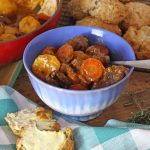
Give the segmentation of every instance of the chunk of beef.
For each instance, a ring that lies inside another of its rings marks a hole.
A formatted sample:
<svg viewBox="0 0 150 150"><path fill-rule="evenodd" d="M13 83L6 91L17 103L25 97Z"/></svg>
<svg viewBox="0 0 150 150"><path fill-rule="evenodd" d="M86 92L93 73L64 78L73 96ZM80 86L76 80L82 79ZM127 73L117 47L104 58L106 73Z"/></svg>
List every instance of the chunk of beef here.
<svg viewBox="0 0 150 150"><path fill-rule="evenodd" d="M99 80L93 83L92 89L95 89L104 87L109 86L113 84L114 84L119 81L128 73L128 69L127 68L123 66L119 66L113 65L113 66L106 68L104 72L103 77Z"/></svg>
<svg viewBox="0 0 150 150"><path fill-rule="evenodd" d="M67 43L72 46L74 50L80 50L85 51L88 47L89 45L88 40L85 36L79 35L81 36L77 36L69 40Z"/></svg>
<svg viewBox="0 0 150 150"><path fill-rule="evenodd" d="M86 53L87 54L93 57L97 58L105 65L109 64L110 60L109 53L109 51L104 45L98 44L94 45L93 45L87 48Z"/></svg>

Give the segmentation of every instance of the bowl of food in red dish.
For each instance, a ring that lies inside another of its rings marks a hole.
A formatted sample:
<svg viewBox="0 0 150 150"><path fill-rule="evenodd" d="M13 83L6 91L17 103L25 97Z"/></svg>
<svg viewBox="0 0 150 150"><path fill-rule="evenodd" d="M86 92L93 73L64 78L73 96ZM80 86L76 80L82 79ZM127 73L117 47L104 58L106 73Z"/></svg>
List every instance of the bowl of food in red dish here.
<svg viewBox="0 0 150 150"><path fill-rule="evenodd" d="M89 120L94 118L100 114L103 110L113 104L118 98L121 94L127 83L130 76L133 71L133 67L129 68L124 66L116 65L112 65L110 61L119 61L135 60L135 56L133 51L131 47L124 39L117 35L111 32L98 28L83 26L65 26L67 27L56 28L45 32L34 38L27 46L24 52L23 59L24 65L26 69L30 79L32 85L36 93L41 99L42 101L54 110L75 119L83 121Z"/></svg>
<svg viewBox="0 0 150 150"><path fill-rule="evenodd" d="M32 1L28 0L24 1L25 0L1 0L0 3L0 66L4 65L13 61L15 61L21 58L22 58L23 53L26 46L29 41L36 36L41 33L49 29L56 27L58 20L59 20L62 6L62 0L58 1L59 0L36 0Z"/></svg>

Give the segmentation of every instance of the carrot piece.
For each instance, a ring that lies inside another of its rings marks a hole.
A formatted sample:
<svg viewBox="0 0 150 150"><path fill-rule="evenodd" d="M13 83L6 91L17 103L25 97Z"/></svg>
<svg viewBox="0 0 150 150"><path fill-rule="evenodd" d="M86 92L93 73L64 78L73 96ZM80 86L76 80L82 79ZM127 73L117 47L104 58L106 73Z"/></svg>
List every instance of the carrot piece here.
<svg viewBox="0 0 150 150"><path fill-rule="evenodd" d="M73 50L72 46L68 44L65 44L59 48L56 54L56 55L61 62L70 62L72 60L73 56Z"/></svg>
<svg viewBox="0 0 150 150"><path fill-rule="evenodd" d="M42 13L38 13L40 14L37 14L37 18L43 21L47 21L50 17Z"/></svg>
<svg viewBox="0 0 150 150"><path fill-rule="evenodd" d="M95 58L89 58L85 60L84 60L81 66L80 71L83 76L89 81L95 81L100 78L102 77L104 71L104 67L100 60L99 60Z"/></svg>
<svg viewBox="0 0 150 150"><path fill-rule="evenodd" d="M75 90L86 90L88 89L84 86L80 84L74 84L70 86L70 89Z"/></svg>

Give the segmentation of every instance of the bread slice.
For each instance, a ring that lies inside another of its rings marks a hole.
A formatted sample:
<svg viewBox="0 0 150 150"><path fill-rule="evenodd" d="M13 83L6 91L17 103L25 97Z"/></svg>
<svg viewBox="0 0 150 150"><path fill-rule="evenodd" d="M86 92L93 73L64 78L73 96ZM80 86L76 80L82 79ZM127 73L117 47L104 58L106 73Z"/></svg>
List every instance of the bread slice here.
<svg viewBox="0 0 150 150"><path fill-rule="evenodd" d="M44 109L45 108L37 108L33 110L29 109L24 109L18 112L14 113L8 113L6 117L5 118L6 121L13 132L14 134L20 136L21 132L22 129L26 127L32 126L35 123L38 129L41 130L53 130L58 131L60 129L60 125L54 120L52 118L52 111Z"/></svg>
<svg viewBox="0 0 150 150"><path fill-rule="evenodd" d="M32 126L22 129L21 134L21 138L20 136L17 140L16 146L17 150L43 150L41 149L48 150L74 150L74 143L72 137L73 134L71 129L69 128L68 128L64 131L61 130L57 132L55 131L42 131L37 128L35 124L32 125Z"/></svg>

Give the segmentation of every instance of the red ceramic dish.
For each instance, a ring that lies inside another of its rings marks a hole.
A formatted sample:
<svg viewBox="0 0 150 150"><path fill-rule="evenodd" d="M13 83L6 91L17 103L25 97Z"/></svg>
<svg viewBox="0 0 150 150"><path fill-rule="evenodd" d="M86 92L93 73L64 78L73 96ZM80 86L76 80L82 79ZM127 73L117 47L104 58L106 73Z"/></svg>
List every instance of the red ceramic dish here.
<svg viewBox="0 0 150 150"><path fill-rule="evenodd" d="M62 0L60 0L60 2L58 6L58 8L53 17L52 17L48 20L36 30L28 34L21 36L14 40L3 42L0 43L0 66L10 63L10 62L18 60L22 58L24 50L29 41L39 34L45 31L53 28L56 27L57 24L60 17L62 6Z"/></svg>

